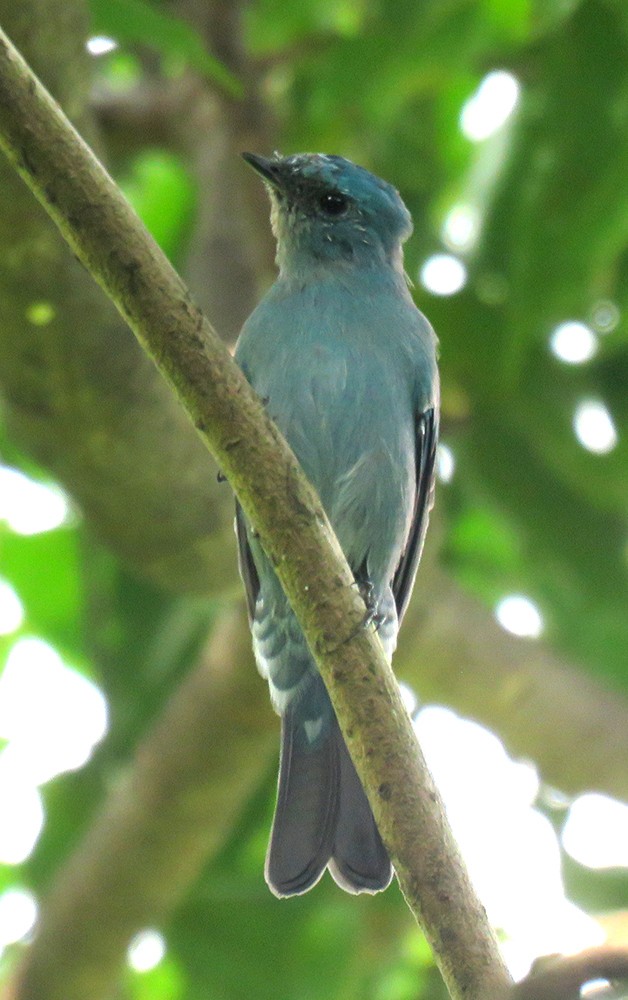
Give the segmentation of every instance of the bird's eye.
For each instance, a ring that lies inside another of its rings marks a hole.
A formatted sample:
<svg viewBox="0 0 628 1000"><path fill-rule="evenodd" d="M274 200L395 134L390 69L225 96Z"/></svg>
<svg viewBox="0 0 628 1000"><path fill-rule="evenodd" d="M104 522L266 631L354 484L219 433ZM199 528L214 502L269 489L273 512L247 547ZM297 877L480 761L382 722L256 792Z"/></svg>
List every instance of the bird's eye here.
<svg viewBox="0 0 628 1000"><path fill-rule="evenodd" d="M340 216L346 212L349 203L347 198L340 194L327 193L321 197L319 203L321 209L327 216Z"/></svg>

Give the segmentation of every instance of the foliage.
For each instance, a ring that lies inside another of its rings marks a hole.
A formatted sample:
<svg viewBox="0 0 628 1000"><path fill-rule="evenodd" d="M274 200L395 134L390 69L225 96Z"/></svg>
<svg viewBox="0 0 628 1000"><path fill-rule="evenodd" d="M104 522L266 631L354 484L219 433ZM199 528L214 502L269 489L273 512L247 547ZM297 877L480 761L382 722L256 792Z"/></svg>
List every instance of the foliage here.
<svg viewBox="0 0 628 1000"><path fill-rule="evenodd" d="M245 53L278 124L272 140L284 151L319 149L352 157L398 185L416 221L406 260L417 301L439 333L442 357L444 439L456 458L454 480L439 488L438 504L444 521L443 563L456 578L491 607L507 592L527 593L542 610L547 641L590 676L628 693L627 536L628 436L628 16L621 0L406 0L300 0L299 4L256 0L244 12ZM144 977L128 971L123 994L136 1000L261 997L400 1000L439 992L425 944L410 926L395 889L376 899L341 898L330 884L286 905L269 897L261 877L274 780L271 770L229 839L168 925L168 959ZM40 894L81 834L142 734L195 659L215 608L198 599L178 598L138 579L95 544L78 515L54 531L24 537L3 526L0 536L1 573L21 598L27 613L19 634L45 638L75 667L98 680L109 699L111 728L106 740L83 770L55 779L45 787L46 828L34 852L22 865L0 867L0 888L18 883ZM216 59L197 30L181 18L177 5L141 0L114 4L91 0L93 27L121 41L121 51L100 58L94 76L102 83L130 87L159 75L171 78L192 69L233 100L250 84ZM130 151L117 179L170 257L181 263L190 247L201 201L189 156L151 143ZM516 111L498 132L475 143L460 130L460 112L490 70L508 70L522 86ZM574 410L585 399L602 400L617 427L617 445L602 455L583 448L573 431ZM432 294L417 278L427 256L453 252L466 266L466 285L451 297ZM566 365L549 351L554 328L571 319L590 325L597 351L586 364ZM597 907L626 905L626 879L620 874L608 884L569 867L573 896ZM463 247L453 245L445 227L452 209L463 204L473 212L475 236ZM33 469L4 427L0 444L3 460ZM0 654L7 655L15 636L1 639Z"/></svg>
<svg viewBox="0 0 628 1000"><path fill-rule="evenodd" d="M143 0L90 0L93 31L112 35L121 42L150 46L168 57L175 67L182 64L193 67L234 96L242 96L242 86L235 76L228 71L226 67L212 56L197 33L180 19L171 17L160 8L159 4L152 4Z"/></svg>

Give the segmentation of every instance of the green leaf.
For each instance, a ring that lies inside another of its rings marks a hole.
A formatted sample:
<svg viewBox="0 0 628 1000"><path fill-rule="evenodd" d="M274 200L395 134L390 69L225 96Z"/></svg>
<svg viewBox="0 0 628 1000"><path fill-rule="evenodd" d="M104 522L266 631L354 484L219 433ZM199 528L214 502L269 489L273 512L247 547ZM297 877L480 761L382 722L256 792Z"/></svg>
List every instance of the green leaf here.
<svg viewBox="0 0 628 1000"><path fill-rule="evenodd" d="M126 975L126 984L128 991L129 1000L181 1000L185 997L185 987L183 975L176 963L167 958L155 968L143 973L129 971Z"/></svg>
<svg viewBox="0 0 628 1000"><path fill-rule="evenodd" d="M196 201L194 185L178 157L164 150L156 149L145 149L132 161L129 173L118 182L129 201L150 232L169 258L175 261L180 257L182 248L193 224Z"/></svg>
<svg viewBox="0 0 628 1000"><path fill-rule="evenodd" d="M234 97L241 97L243 93L242 83L217 59L209 53L197 32L184 22L163 12L144 0L90 0L93 31L111 36L118 41L144 44L154 47L167 56L174 57L197 70Z"/></svg>
<svg viewBox="0 0 628 1000"><path fill-rule="evenodd" d="M82 642L81 621L83 597L79 572L78 533L77 528L67 527L30 536L17 535L5 527L0 526L0 556L3 575L13 586L24 606L26 614L25 627L31 632L50 642L73 659L80 655Z"/></svg>

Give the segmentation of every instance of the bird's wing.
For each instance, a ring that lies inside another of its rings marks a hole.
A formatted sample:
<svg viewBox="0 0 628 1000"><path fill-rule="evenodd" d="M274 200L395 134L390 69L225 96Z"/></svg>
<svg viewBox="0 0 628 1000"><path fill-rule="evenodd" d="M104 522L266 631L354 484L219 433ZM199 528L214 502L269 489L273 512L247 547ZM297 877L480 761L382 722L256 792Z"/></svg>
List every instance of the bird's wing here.
<svg viewBox="0 0 628 1000"><path fill-rule="evenodd" d="M392 586L398 617L401 622L411 595L426 532L429 514L433 501L434 470L438 428L435 410L431 408L417 415L415 431L416 455L415 461L416 483L414 508L407 542L394 576ZM253 559L248 539L244 514L237 501L235 523L238 548L240 573L245 587L249 620L253 620L256 602L260 587L258 574Z"/></svg>
<svg viewBox="0 0 628 1000"><path fill-rule="evenodd" d="M256 602L260 587L258 574L253 559L248 540L246 525L243 512L240 505L236 500L235 526L238 550L240 572L244 585L246 594L249 623L253 622Z"/></svg>
<svg viewBox="0 0 628 1000"><path fill-rule="evenodd" d="M392 586L399 622L401 622L411 595L426 532L429 514L433 502L435 457L438 432L438 421L433 407L417 415L415 429L416 455L416 488L413 514L407 542L394 576Z"/></svg>

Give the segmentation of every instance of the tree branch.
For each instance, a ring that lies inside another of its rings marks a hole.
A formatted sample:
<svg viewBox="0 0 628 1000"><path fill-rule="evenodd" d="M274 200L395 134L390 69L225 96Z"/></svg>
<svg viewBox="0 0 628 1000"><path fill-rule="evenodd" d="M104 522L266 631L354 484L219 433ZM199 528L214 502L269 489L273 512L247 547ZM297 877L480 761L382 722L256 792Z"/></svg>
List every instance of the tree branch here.
<svg viewBox="0 0 628 1000"><path fill-rule="evenodd" d="M5 160L0 163L0 242L6 251L0 256L0 385L3 397L3 413L14 441L54 473L77 500L94 532L127 564L158 584L182 591L222 591L233 560L232 504L227 490L216 483L215 466L190 426L183 410L109 302L59 238L53 225ZM89 73L85 50L87 23L84 0L0 0L0 24L22 39L35 66L41 70L58 100L63 101L72 120L91 136L96 132L88 107Z"/></svg>
<svg viewBox="0 0 628 1000"><path fill-rule="evenodd" d="M116 187L5 36L0 34L0 144L14 166L48 211L69 244L107 293L177 392L212 453L228 477L260 538L300 621L329 691L343 732L389 850L406 900L425 930L452 997L501 997L511 983L482 907L474 893L447 824L440 799L419 750L395 680L376 633L361 627L366 610L318 499L298 468L296 461L221 342L190 299L182 282L129 208Z"/></svg>
<svg viewBox="0 0 628 1000"><path fill-rule="evenodd" d="M596 979L605 979L612 983L619 981L628 984L628 949L601 947L587 950L575 955L565 956L548 956L538 960L529 975L513 987L510 1000L579 1000L582 987Z"/></svg>
<svg viewBox="0 0 628 1000"><path fill-rule="evenodd" d="M111 995L131 937L146 925L164 920L199 873L208 855L217 852L263 775L276 741L276 725L270 706L260 705L260 681L253 664L250 642L242 627L245 619L243 604L221 616L199 666L188 676L138 748L134 762L114 790L83 841L58 874L54 886L43 905L36 938L10 988L17 1000L103 1000Z"/></svg>

